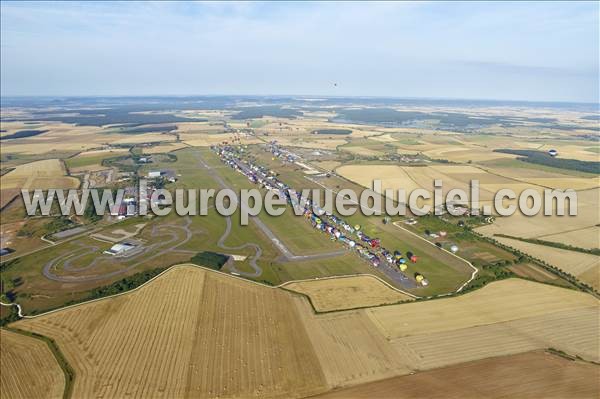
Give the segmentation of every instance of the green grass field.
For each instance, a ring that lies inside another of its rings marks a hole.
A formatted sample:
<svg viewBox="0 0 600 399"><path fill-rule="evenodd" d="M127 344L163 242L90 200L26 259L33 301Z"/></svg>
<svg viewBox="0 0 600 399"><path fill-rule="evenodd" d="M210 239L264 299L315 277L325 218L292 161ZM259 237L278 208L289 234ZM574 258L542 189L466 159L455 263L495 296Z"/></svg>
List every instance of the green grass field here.
<svg viewBox="0 0 600 399"><path fill-rule="evenodd" d="M126 153L122 153L118 154L114 153L102 153L104 154L96 155L77 156L70 158L64 159L66 166L70 169L75 168L79 168L92 165L101 165L103 160L116 157L120 155L126 155Z"/></svg>

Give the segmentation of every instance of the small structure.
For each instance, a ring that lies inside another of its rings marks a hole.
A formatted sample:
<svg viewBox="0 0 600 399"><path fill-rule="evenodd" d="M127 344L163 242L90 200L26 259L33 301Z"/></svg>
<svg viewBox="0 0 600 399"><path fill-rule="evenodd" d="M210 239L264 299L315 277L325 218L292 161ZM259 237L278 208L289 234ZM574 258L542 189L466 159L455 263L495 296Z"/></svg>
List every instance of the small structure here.
<svg viewBox="0 0 600 399"><path fill-rule="evenodd" d="M452 244L450 248L451 252L456 253L459 249L459 248L456 244Z"/></svg>
<svg viewBox="0 0 600 399"><path fill-rule="evenodd" d="M104 251L105 254L112 255L114 256L123 254L135 248L135 245L134 245L130 243L118 243L114 245L108 250Z"/></svg>
<svg viewBox="0 0 600 399"><path fill-rule="evenodd" d="M148 174L148 178L156 178L161 177L162 173L162 171L149 171Z"/></svg>
<svg viewBox="0 0 600 399"><path fill-rule="evenodd" d="M0 256L8 255L9 254L15 251L11 248L5 247L0 249Z"/></svg>

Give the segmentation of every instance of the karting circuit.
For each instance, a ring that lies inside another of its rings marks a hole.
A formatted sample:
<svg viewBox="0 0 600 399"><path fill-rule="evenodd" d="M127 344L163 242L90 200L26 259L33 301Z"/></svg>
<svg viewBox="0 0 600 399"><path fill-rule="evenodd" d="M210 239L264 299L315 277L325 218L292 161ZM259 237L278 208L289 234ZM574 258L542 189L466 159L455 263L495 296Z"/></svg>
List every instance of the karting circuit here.
<svg viewBox="0 0 600 399"><path fill-rule="evenodd" d="M107 279L124 273L135 268L141 264L150 260L174 251L182 252L176 249L189 241L192 236L192 232L189 227L192 221L187 216L184 225L166 224L152 226L151 236L160 240L147 246L138 240L130 240L127 250L120 253L111 254L109 250L102 252L99 246L75 242L76 250L68 252L52 259L43 266L43 275L50 280L61 282L86 282ZM117 247L124 244L117 244L112 247ZM99 270L110 270L102 273Z"/></svg>

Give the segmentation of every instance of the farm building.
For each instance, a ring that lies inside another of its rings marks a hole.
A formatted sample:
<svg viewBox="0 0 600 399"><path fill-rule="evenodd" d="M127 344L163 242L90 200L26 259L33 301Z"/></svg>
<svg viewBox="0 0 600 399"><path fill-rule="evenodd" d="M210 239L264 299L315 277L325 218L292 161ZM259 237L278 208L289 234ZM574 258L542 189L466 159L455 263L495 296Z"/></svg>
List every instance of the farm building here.
<svg viewBox="0 0 600 399"><path fill-rule="evenodd" d="M135 245L128 243L118 243L114 245L108 250L103 252L106 254L111 255L119 255L131 250L131 249L135 248Z"/></svg>

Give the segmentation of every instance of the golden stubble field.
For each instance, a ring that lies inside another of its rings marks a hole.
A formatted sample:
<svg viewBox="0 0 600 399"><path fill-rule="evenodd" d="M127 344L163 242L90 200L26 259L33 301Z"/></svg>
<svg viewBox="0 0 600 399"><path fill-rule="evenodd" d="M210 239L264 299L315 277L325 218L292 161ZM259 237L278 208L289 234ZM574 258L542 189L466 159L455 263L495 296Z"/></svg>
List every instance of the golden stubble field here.
<svg viewBox="0 0 600 399"><path fill-rule="evenodd" d="M11 189L19 189L23 188L27 189L70 188L77 188L80 183L78 179L72 177L66 176L67 173L63 162L58 159L45 159L47 160L36 161L17 166L11 171L4 175L0 179L0 183L2 190Z"/></svg>
<svg viewBox="0 0 600 399"><path fill-rule="evenodd" d="M107 396L184 397L299 397L430 369L493 357L516 354L552 347L589 360L600 361L598 336L599 300L587 294L517 279L494 282L478 291L453 298L319 314L315 314L305 297L281 289L271 288L190 266L178 266L134 292L17 322L15 327L40 333L54 339L77 374L73 397Z"/></svg>
<svg viewBox="0 0 600 399"><path fill-rule="evenodd" d="M366 313L397 350L407 358L413 368L423 370L474 360L552 347L596 362L600 360L600 342L598 338L600 301L588 294L518 279L509 279L491 284L478 291L454 298L369 309Z"/></svg>
<svg viewBox="0 0 600 399"><path fill-rule="evenodd" d="M17 328L36 331L55 339L77 374L72 397L228 397L232 398L305 396L325 391L325 381L316 356L292 302L290 294L280 290L270 289L189 266L181 266L174 269L133 293L72 308L14 324Z"/></svg>
<svg viewBox="0 0 600 399"><path fill-rule="evenodd" d="M116 144L132 144L156 142L174 142L177 138L172 134L151 133L133 134L122 133L110 126L81 126L72 124L52 122L41 122L33 127L38 130L47 130L42 134L25 138L2 141L2 150L5 154L30 155L50 154L54 151L77 153ZM33 129L30 125L27 129Z"/></svg>
<svg viewBox="0 0 600 399"><path fill-rule="evenodd" d="M391 288L374 277L368 276L358 276L354 277L329 279L298 282L285 285L285 288L294 291L307 295L311 299L312 303L316 310L320 312L376 306L414 300L411 296L397 291Z"/></svg>
<svg viewBox="0 0 600 399"><path fill-rule="evenodd" d="M47 344L41 340L3 329L0 329L0 357L1 363L0 382L0 397L13 399L48 398L62 398L65 382L64 374Z"/></svg>

